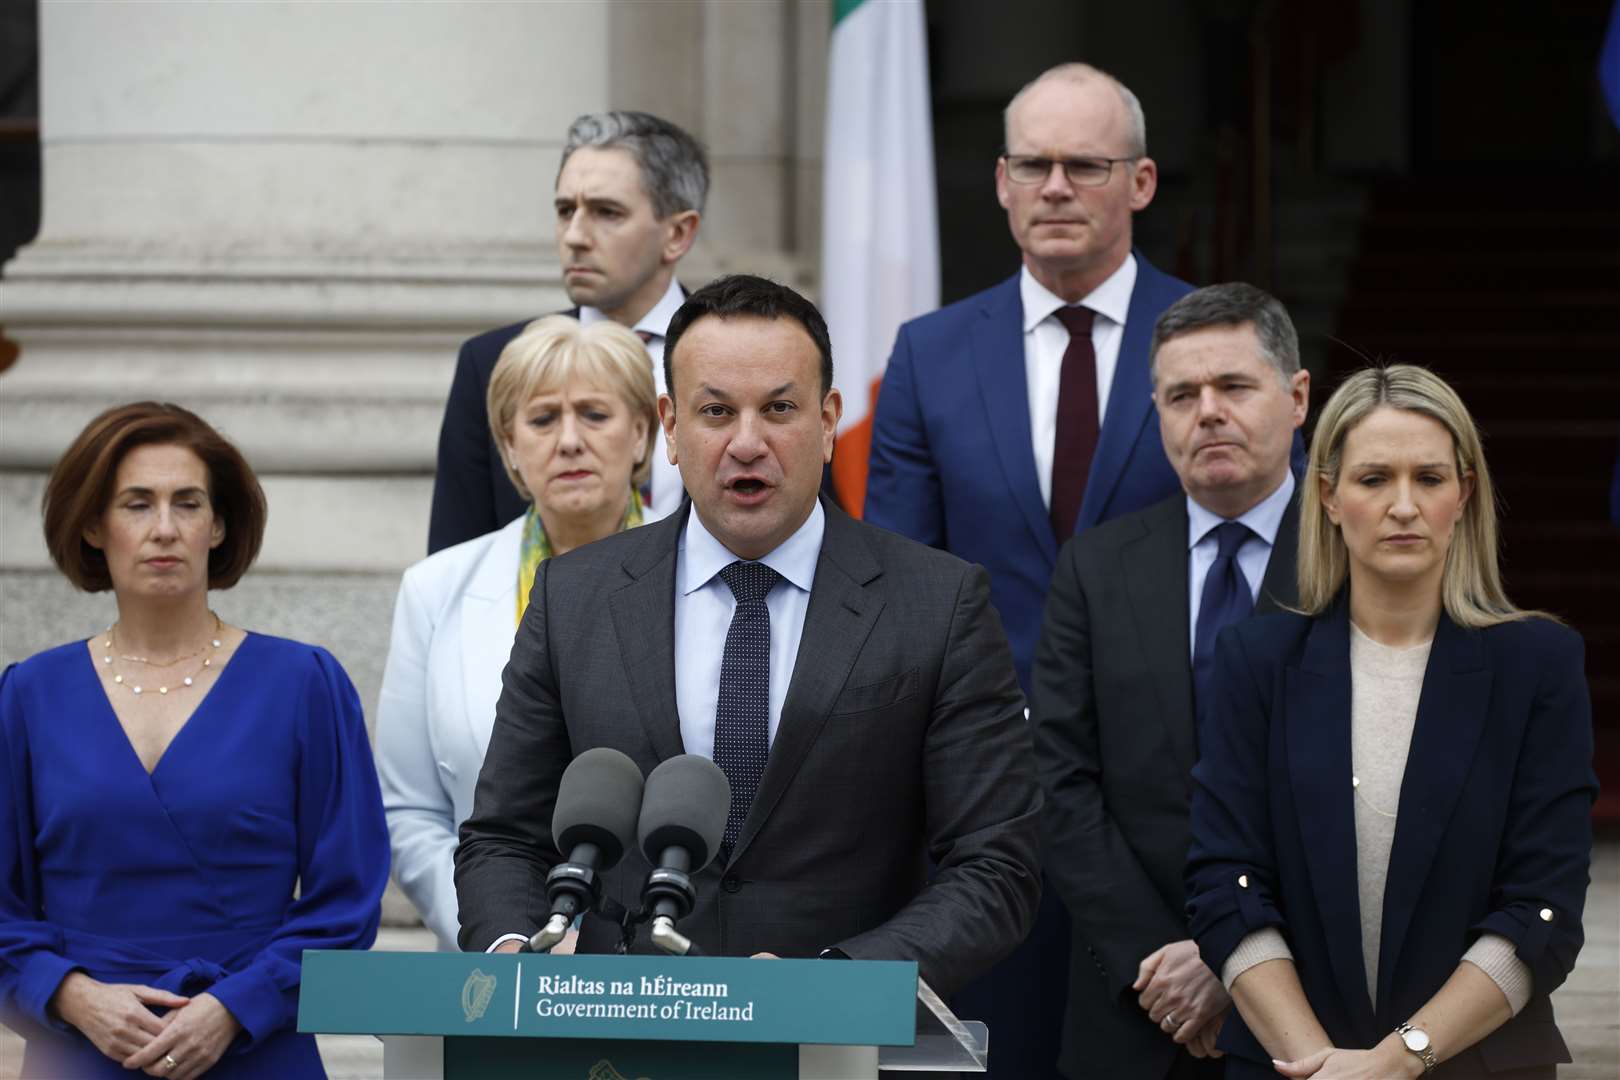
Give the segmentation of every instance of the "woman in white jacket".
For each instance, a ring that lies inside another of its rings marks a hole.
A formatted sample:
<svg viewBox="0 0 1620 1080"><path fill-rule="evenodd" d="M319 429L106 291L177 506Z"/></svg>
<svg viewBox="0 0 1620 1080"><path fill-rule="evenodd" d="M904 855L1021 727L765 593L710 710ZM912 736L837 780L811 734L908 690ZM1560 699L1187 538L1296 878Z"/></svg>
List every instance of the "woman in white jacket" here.
<svg viewBox="0 0 1620 1080"><path fill-rule="evenodd" d="M638 491L647 480L659 427L650 358L635 333L607 320L585 326L565 315L535 321L507 345L491 375L487 403L492 435L512 482L531 501L528 512L499 530L438 552L407 570L400 587L377 715L377 758L391 842L394 876L446 950L455 950L458 925L452 857L488 744L503 670L540 561L651 519Z"/></svg>

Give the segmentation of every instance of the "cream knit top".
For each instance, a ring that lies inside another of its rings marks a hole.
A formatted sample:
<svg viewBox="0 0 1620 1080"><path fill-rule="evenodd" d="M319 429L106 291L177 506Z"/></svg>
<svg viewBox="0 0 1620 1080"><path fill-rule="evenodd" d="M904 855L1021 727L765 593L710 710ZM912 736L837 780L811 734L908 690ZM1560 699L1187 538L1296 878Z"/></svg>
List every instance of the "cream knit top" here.
<svg viewBox="0 0 1620 1080"><path fill-rule="evenodd" d="M1376 1002L1383 902L1403 780L1432 640L1413 647L1393 648L1374 641L1352 623L1350 644L1352 781L1362 950L1369 994ZM1504 993L1515 1016L1528 1001L1533 987L1530 969L1515 955L1513 943L1498 934L1482 934L1460 958L1482 969ZM1247 935L1228 958L1221 973L1227 989L1246 969L1266 960L1292 957L1282 933L1273 926Z"/></svg>

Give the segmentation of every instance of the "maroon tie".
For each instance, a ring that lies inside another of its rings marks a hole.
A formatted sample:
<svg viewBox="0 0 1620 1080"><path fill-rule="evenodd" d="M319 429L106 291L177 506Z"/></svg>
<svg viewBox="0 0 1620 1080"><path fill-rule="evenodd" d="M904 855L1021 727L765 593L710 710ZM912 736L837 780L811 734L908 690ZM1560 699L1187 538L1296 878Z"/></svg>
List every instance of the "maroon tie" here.
<svg viewBox="0 0 1620 1080"><path fill-rule="evenodd" d="M1086 307L1074 306L1059 309L1055 314L1069 332L1070 340L1063 356L1059 387L1051 483L1050 516L1056 539L1060 545L1072 534L1082 503L1089 471L1099 436L1099 414L1096 379L1096 362L1092 339L1094 312Z"/></svg>
<svg viewBox="0 0 1620 1080"><path fill-rule="evenodd" d="M634 331L644 344L650 344L653 339L656 335L648 330L638 329Z"/></svg>

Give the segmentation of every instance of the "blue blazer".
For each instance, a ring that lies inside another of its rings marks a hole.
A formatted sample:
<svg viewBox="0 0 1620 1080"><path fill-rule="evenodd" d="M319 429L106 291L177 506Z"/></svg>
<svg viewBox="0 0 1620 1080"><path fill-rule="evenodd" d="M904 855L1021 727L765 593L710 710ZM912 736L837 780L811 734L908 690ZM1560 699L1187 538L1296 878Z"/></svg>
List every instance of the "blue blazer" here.
<svg viewBox="0 0 1620 1080"><path fill-rule="evenodd" d="M1445 1067L1448 1075L1473 1075L1570 1061L1548 997L1568 976L1583 942L1582 917L1592 845L1590 809L1596 795L1590 703L1580 635L1549 620L1531 619L1468 631L1442 616L1428 660L1402 789L1383 909L1376 1006L1367 991L1358 896L1351 760L1348 603L1342 598L1319 619L1290 614L1259 616L1225 630L1217 643L1217 701L1200 731L1187 876L1190 924L1204 959L1217 974L1244 936L1266 926L1278 926L1288 940L1307 999L1337 1047L1370 1048L1428 1001L1450 977L1471 941L1486 931L1508 938L1534 975L1532 999L1519 1015ZM1234 1010L1219 1036L1231 1077L1275 1075L1262 1048Z"/></svg>
<svg viewBox="0 0 1620 1080"><path fill-rule="evenodd" d="M1005 625L1026 695L1046 592L1055 569L1058 550L1036 472L1028 404L1019 277L1015 274L999 285L901 326L876 404L864 519L983 566L990 572L992 600ZM1193 287L1158 271L1137 251L1138 271L1100 435L1075 531L1154 504L1180 488L1164 453L1152 403L1147 361L1156 317Z"/></svg>

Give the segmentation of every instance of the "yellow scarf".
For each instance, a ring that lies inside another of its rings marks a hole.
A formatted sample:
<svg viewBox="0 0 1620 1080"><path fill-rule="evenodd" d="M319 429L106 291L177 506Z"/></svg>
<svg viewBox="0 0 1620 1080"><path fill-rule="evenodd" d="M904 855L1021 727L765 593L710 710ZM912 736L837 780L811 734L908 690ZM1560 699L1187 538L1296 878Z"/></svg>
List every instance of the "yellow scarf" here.
<svg viewBox="0 0 1620 1080"><path fill-rule="evenodd" d="M526 515L520 552L517 599L517 621L521 623L540 564L552 555L552 548L535 506L532 502ZM626 513L618 531L641 525L643 521L642 503L639 493L632 489Z"/></svg>

